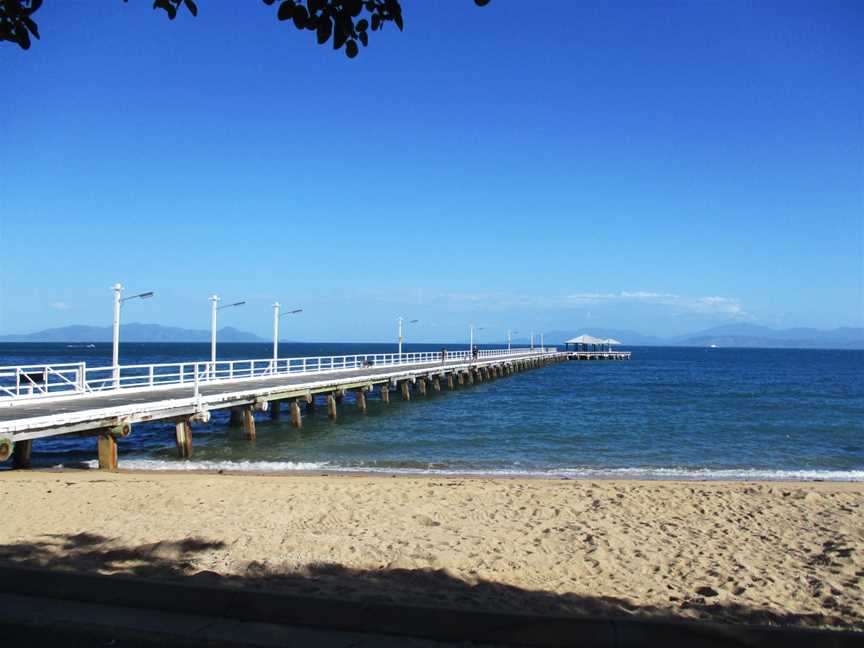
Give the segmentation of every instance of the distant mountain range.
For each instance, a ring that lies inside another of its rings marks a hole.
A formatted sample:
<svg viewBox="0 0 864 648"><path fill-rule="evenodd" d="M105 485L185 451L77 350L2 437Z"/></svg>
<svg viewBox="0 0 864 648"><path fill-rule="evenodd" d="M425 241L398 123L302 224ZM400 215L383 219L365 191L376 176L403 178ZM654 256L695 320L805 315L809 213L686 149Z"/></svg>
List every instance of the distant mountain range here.
<svg viewBox="0 0 864 648"><path fill-rule="evenodd" d="M74 325L57 328L48 329L30 334L0 336L0 342L66 342L85 343L112 342L112 326L103 327ZM168 327L155 324L130 323L121 326L121 339L125 342L210 342L210 331ZM218 338L220 342L228 343L235 342L265 342L269 341L254 334L242 331L232 327L226 327L218 330Z"/></svg>
<svg viewBox="0 0 864 648"><path fill-rule="evenodd" d="M775 329L751 324L728 324L681 336L671 337L648 336L631 330L586 327L582 329L549 331L544 334L545 344L558 345L566 340L584 333L601 338L614 338L621 341L624 346L687 346L704 347L714 345L719 347L772 348L809 348L864 349L864 327L846 327L830 330L806 328ZM112 328L76 325L49 329L30 334L0 336L0 342L64 342L85 343L108 342L112 341ZM125 342L209 342L210 331L169 327L153 324L130 323L121 327L121 339ZM257 335L226 326L218 331L219 342L270 342ZM527 344L528 339L519 339L513 343Z"/></svg>
<svg viewBox="0 0 864 648"><path fill-rule="evenodd" d="M584 333L601 338L613 338L619 340L626 346L686 346L705 347L713 345L720 347L766 348L820 348L843 349L864 349L864 327L845 327L829 330L805 328L776 329L750 324L728 324L681 336L667 337L647 336L631 330L593 328L589 327L577 330L551 331L545 334L545 343L550 344L561 344L566 340Z"/></svg>

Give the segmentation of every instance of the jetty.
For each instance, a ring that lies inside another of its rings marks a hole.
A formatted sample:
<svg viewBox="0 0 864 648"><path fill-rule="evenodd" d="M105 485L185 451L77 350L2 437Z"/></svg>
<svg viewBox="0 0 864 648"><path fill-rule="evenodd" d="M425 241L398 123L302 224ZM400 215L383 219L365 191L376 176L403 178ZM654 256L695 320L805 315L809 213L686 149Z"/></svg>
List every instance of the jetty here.
<svg viewBox="0 0 864 648"><path fill-rule="evenodd" d="M346 394L357 411L366 412L370 396L387 405L393 392L403 400L515 374L570 359L571 354L548 347L469 351L372 354L270 359L210 361L89 367L84 363L0 367L0 462L12 458L13 467L28 468L34 440L65 435L96 436L99 469L116 470L118 466L118 439L130 436L134 424L168 420L174 424L177 453L182 459L193 456L193 425L210 421L212 411L228 410L230 425L240 428L245 439L256 440L256 414L278 419L285 411L294 427L302 427L304 411L324 406L330 419L336 419Z"/></svg>

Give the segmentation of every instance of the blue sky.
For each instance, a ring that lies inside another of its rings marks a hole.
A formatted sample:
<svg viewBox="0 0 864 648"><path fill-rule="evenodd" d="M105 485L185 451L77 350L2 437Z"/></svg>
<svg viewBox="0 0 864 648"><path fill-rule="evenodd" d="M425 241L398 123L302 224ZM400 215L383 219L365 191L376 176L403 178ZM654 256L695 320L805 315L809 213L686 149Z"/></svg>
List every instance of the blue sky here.
<svg viewBox="0 0 864 648"><path fill-rule="evenodd" d="M291 339L318 341L390 340L397 315L421 319L409 334L416 341L461 340L473 320L493 342L507 331L614 327L670 336L729 321L828 328L864 324L864 2L690 2L632 3L494 0L483 10L468 0L403 0L406 29L375 33L356 60L315 44L312 34L275 21L275 6L199 0L200 14L170 22L147 1L47 2L37 15L42 36L28 52L0 42L5 98L0 104L0 335L69 324L111 324L111 284L121 280L131 291L156 290L156 299L126 305L123 319L206 329L210 292L249 303L222 315L220 323L268 335L273 298L306 311L286 324Z"/></svg>

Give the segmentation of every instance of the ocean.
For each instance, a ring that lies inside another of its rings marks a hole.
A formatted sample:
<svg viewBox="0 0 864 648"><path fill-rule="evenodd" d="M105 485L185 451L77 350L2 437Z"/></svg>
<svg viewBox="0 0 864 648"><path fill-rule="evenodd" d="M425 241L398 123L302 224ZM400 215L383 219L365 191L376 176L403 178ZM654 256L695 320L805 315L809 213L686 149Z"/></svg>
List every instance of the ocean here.
<svg viewBox="0 0 864 648"><path fill-rule="evenodd" d="M394 394L388 407L370 395L367 415L355 411L351 395L345 397L338 421L330 422L323 407L305 417L302 430L293 428L287 418L272 422L267 414L259 415L257 441L251 444L227 426L227 413L215 412L209 424L193 426L194 454L191 460L177 459L171 423L138 424L119 447L121 468L187 470L359 472L656 479L791 479L864 480L864 351L643 347L622 347L633 352L632 360L617 362L566 362L491 381L415 398L407 404ZM91 366L110 364L110 344L0 344L0 365L86 361ZM95 465L95 439L72 437L34 441L33 464L40 467ZM121 347L122 363L174 362L183 359L208 359L209 344L128 344ZM282 357L394 351L392 344L279 344ZM222 344L219 359L266 358L272 353L268 344ZM406 345L405 350L439 350L442 345Z"/></svg>

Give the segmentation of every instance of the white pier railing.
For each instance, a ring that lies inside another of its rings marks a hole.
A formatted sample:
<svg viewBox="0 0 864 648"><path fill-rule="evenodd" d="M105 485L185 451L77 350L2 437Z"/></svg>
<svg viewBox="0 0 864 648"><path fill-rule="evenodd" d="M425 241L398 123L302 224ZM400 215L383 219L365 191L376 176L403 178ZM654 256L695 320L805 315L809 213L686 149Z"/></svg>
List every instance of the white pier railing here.
<svg viewBox="0 0 864 648"><path fill-rule="evenodd" d="M468 362L475 358L469 350L440 352L382 353L270 359L257 359L144 364L113 366L87 367L85 363L74 363L43 365L0 366L0 403L29 399L131 389L153 389L182 385L194 386L196 394L200 385L239 380L294 375L311 375L370 368L431 365L454 361ZM516 356L539 355L557 351L551 347L531 349L490 349L477 351L476 361L485 361Z"/></svg>

